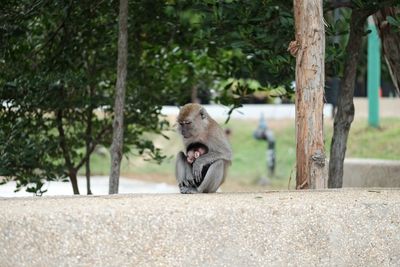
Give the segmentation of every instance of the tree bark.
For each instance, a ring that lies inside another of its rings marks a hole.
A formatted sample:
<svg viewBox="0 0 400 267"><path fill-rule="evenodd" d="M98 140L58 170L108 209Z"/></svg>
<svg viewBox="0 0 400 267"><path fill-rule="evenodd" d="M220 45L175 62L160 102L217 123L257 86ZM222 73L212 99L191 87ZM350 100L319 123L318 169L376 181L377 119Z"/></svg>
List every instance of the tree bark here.
<svg viewBox="0 0 400 267"><path fill-rule="evenodd" d="M77 170L73 168L69 170L69 175L73 190L74 195L75 194L78 194L79 196L79 189L77 179Z"/></svg>
<svg viewBox="0 0 400 267"><path fill-rule="evenodd" d="M196 85L192 86L191 93L191 102L194 103L201 103L200 99L198 97L198 87L199 86Z"/></svg>
<svg viewBox="0 0 400 267"><path fill-rule="evenodd" d="M88 109L87 114L86 143L86 157L85 168L87 191L87 195L92 195L91 189L91 185L90 181L91 177L90 160L91 153L92 137L92 125L93 109L91 103ZM90 94L89 98L91 102L92 100L93 94L93 90L91 86L89 90Z"/></svg>
<svg viewBox="0 0 400 267"><path fill-rule="evenodd" d="M393 83L397 89L397 93L400 97L400 33L393 30L387 20L388 16L396 17L400 12L400 7L388 7L380 10L374 14L374 19L380 35L382 46L383 51L383 55L386 61Z"/></svg>
<svg viewBox="0 0 400 267"><path fill-rule="evenodd" d="M369 14L365 11L353 10L351 16L349 40L346 49L345 72L344 70L343 84L338 99L337 111L334 120L334 130L331 144L331 148L329 164L329 169L328 188L341 188L343 181L343 166L346 150L348 136L351 124L354 118L354 107L353 100L356 75L356 69L359 58L359 54L362 49L362 38L364 34L364 24Z"/></svg>
<svg viewBox="0 0 400 267"><path fill-rule="evenodd" d="M325 157L323 135L323 116L324 72L325 36L323 17L322 0L294 0L296 40L290 44L289 50L296 56L296 135L297 142L296 155L296 189L319 188L324 188L326 184L324 175Z"/></svg>
<svg viewBox="0 0 400 267"><path fill-rule="evenodd" d="M128 31L127 27L128 15L128 0L120 0L119 15L119 27L118 50L117 75L116 89L115 104L114 109L115 115L113 123L113 138L111 148L111 166L109 188L109 194L117 194L118 190L120 171L120 165L122 157L123 139L123 126L125 98L127 67L128 41Z"/></svg>

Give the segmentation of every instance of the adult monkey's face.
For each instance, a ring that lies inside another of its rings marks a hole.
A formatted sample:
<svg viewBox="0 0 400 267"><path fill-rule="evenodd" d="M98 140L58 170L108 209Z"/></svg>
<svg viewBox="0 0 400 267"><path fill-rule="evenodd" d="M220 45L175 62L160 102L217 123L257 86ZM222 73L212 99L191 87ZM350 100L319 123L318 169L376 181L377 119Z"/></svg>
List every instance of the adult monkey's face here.
<svg viewBox="0 0 400 267"><path fill-rule="evenodd" d="M178 125L178 130L181 135L185 138L195 138L202 134L202 133L206 131L208 123L206 111L198 104L187 104L181 108L177 119Z"/></svg>

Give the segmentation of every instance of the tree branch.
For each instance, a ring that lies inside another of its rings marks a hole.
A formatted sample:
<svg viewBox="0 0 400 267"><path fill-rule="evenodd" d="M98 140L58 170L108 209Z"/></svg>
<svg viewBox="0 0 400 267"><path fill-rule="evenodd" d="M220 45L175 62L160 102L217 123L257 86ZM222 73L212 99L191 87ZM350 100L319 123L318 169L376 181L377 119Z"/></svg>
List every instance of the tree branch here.
<svg viewBox="0 0 400 267"><path fill-rule="evenodd" d="M77 170L81 168L83 165L88 159L90 154L94 151L95 147L99 144L100 139L103 135L112 130L112 129L111 125L107 125L98 133L94 140L91 144L89 151L86 153L85 157L81 159L81 160L76 167Z"/></svg>
<svg viewBox="0 0 400 267"><path fill-rule="evenodd" d="M50 0L42 1L40 0L35 3L33 3L29 10L26 11L23 15L24 17L28 17L29 16L35 11L41 7L45 6L49 1Z"/></svg>
<svg viewBox="0 0 400 267"><path fill-rule="evenodd" d="M57 27L55 31L53 31L49 37L43 45L43 46L38 49L39 50L33 51L32 52L31 58L32 57L36 55L45 48L46 48L49 43L56 37L59 32L65 25L65 21L64 19L58 27Z"/></svg>
<svg viewBox="0 0 400 267"><path fill-rule="evenodd" d="M57 127L59 134L59 140L60 144L63 154L66 164L69 170L73 169L73 167L68 151L65 134L62 123L63 114L62 113L62 109L60 109L57 111L56 118Z"/></svg>

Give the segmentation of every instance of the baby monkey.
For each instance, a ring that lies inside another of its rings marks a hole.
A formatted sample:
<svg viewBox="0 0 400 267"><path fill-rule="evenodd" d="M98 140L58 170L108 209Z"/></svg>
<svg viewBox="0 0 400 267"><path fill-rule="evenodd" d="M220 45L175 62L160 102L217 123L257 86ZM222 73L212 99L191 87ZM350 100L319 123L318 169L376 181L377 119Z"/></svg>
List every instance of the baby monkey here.
<svg viewBox="0 0 400 267"><path fill-rule="evenodd" d="M207 153L208 152L208 148L204 145L200 143L196 143L190 145L187 150L187 155L186 155L188 164L191 164L198 158L202 155Z"/></svg>

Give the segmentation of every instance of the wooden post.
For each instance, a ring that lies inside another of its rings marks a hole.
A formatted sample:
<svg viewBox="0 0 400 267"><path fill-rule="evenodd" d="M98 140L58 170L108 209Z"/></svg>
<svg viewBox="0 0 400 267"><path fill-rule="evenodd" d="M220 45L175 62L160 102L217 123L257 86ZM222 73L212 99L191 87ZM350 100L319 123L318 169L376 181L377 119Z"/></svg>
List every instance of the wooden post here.
<svg viewBox="0 0 400 267"><path fill-rule="evenodd" d="M296 189L314 189L326 187L325 156L323 134L323 117L324 75L325 37L322 3L322 0L294 0L294 7L296 38L289 46L291 53L296 56L296 138L297 142L296 153Z"/></svg>

